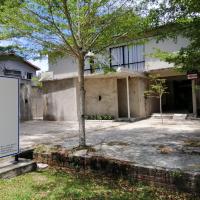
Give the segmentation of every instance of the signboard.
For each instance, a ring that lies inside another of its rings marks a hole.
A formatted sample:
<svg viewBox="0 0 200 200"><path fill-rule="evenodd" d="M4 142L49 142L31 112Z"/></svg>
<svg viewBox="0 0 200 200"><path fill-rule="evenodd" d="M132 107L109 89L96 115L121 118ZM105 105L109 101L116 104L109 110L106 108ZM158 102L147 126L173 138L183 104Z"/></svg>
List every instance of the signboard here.
<svg viewBox="0 0 200 200"><path fill-rule="evenodd" d="M19 79L15 78L4 77L0 77L0 158L8 156L15 155L19 153Z"/></svg>
<svg viewBox="0 0 200 200"><path fill-rule="evenodd" d="M198 77L198 74L194 73L196 74L187 74L187 78L190 80L199 78Z"/></svg>

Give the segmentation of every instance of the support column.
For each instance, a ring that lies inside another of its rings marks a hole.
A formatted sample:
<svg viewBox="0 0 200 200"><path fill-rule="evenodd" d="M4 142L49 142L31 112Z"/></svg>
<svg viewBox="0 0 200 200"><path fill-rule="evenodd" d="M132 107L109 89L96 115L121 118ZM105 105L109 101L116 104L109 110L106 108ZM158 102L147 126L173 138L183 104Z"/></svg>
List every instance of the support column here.
<svg viewBox="0 0 200 200"><path fill-rule="evenodd" d="M197 106L196 95L195 80L196 79L192 79L192 95L193 109L193 113L194 117L197 117Z"/></svg>
<svg viewBox="0 0 200 200"><path fill-rule="evenodd" d="M128 116L129 121L131 117L130 114L130 99L129 86L129 77L126 77L127 93L127 102Z"/></svg>

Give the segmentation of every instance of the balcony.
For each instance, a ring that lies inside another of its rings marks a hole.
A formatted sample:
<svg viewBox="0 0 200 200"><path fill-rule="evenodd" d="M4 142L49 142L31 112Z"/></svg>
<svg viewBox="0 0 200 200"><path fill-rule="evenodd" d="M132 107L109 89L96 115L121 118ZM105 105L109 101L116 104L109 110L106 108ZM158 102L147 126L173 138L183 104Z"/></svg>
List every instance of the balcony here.
<svg viewBox="0 0 200 200"><path fill-rule="evenodd" d="M145 71L145 61L141 61L141 62L134 63L130 63L125 65L114 65L109 68L112 70L107 70L107 68L100 67L94 68L88 68L84 70L84 74L86 75L93 74L101 74L107 72L105 71L109 71L113 72L116 71L120 68L122 69L126 69L133 72L139 72L141 73Z"/></svg>

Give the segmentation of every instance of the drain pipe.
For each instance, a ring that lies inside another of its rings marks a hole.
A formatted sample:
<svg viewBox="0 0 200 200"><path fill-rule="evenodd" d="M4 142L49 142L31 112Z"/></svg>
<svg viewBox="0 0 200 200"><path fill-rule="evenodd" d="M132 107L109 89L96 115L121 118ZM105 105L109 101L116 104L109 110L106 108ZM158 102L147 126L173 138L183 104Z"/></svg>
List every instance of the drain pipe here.
<svg viewBox="0 0 200 200"><path fill-rule="evenodd" d="M196 95L195 80L196 79L192 79L192 95L193 109L193 113L194 117L197 117L197 106Z"/></svg>
<svg viewBox="0 0 200 200"><path fill-rule="evenodd" d="M131 118L130 113L130 98L129 85L129 78L127 75L126 79L127 91L127 104L128 116L128 120L132 119Z"/></svg>

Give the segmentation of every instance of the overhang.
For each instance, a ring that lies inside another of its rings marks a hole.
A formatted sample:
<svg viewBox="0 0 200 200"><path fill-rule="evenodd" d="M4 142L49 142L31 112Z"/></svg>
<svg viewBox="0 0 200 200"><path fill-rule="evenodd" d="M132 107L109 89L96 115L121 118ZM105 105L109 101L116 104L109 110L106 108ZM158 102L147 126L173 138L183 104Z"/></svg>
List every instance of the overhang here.
<svg viewBox="0 0 200 200"><path fill-rule="evenodd" d="M161 78L162 77L168 77L177 76L181 76L186 75L186 73L180 72L175 69L171 67L170 68L166 68L156 69L150 70L146 73L151 74L159 74Z"/></svg>
<svg viewBox="0 0 200 200"><path fill-rule="evenodd" d="M98 73L86 74L84 75L85 79L103 78L121 78L132 77L147 78L145 74L142 72L135 72L130 69L126 68L119 67L116 71L117 72L110 72L105 74L103 71ZM40 81L44 81L42 82L49 81L53 81L67 79L74 78L78 78L78 74L76 73L64 74L60 74L56 75L52 73L54 72L46 72L42 74Z"/></svg>

